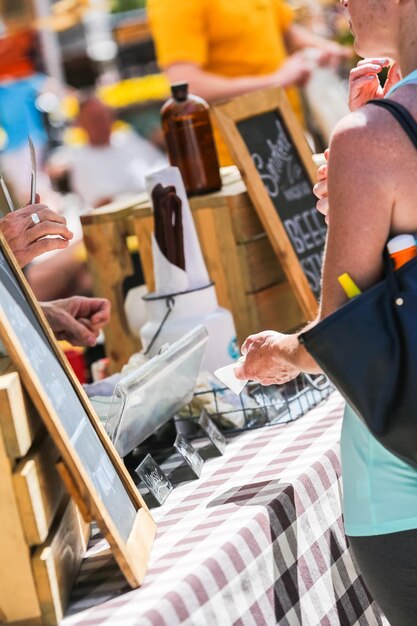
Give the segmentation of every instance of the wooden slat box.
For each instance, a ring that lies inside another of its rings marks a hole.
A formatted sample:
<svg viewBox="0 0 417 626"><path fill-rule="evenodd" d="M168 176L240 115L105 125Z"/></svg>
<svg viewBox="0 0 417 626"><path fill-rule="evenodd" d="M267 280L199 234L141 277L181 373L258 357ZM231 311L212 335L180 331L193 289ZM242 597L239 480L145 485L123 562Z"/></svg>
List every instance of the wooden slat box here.
<svg viewBox="0 0 417 626"><path fill-rule="evenodd" d="M190 202L204 256L207 263L209 274L220 287L217 291L219 303L232 311L239 342L243 342L248 335L268 328L286 332L302 324L306 320L301 310L248 195L244 183L239 177L233 179L218 193L193 198Z"/></svg>
<svg viewBox="0 0 417 626"><path fill-rule="evenodd" d="M29 452L15 467L13 473L13 480L16 497L20 512L26 539L29 546L40 545L46 538L58 508L65 492L65 487L56 468L56 464L59 459L59 454L50 436L46 435L31 448Z"/></svg>
<svg viewBox="0 0 417 626"><path fill-rule="evenodd" d="M94 292L97 296L108 298L112 305L112 313L110 323L105 327L106 351L111 363L113 371L119 371L133 353L138 351L142 347L139 338L133 335L129 328L124 310L123 281L134 272L127 244L127 237L131 232L131 211L134 205L116 205L109 205L108 209L98 209L80 217L83 227L84 243L87 251L88 265L92 277Z"/></svg>
<svg viewBox="0 0 417 626"><path fill-rule="evenodd" d="M36 413L32 404L22 390L19 378L8 356L0 359L0 428L3 433L4 444L8 455L10 459L15 459L23 457L28 451L41 428L42 424Z"/></svg>
<svg viewBox="0 0 417 626"><path fill-rule="evenodd" d="M0 371L9 372L0 376L0 550L2 566L0 570L0 622L30 625L40 624L47 626L57 624L62 615L68 594L85 550L89 526L82 521L74 502L69 499L55 466L58 455L39 418L21 386L18 374L12 371L10 363L6 357L0 360ZM59 549L62 532L66 533L67 548L60 553ZM35 550L28 544L40 544ZM53 567L49 565L52 557Z"/></svg>
<svg viewBox="0 0 417 626"><path fill-rule="evenodd" d="M21 620L35 620L40 618L40 608L31 567L30 549L26 542L13 484L13 461L8 457L4 441L4 433L0 430L0 551L2 565L0 571L0 621L9 622ZM3 401L1 401L0 412L3 413Z"/></svg>
<svg viewBox="0 0 417 626"><path fill-rule="evenodd" d="M32 555L32 568L37 592L40 604L42 626L55 626L62 619L69 597L83 558L86 551L90 528L83 520L75 502L67 495L62 502L50 532L45 542L40 546L36 548Z"/></svg>

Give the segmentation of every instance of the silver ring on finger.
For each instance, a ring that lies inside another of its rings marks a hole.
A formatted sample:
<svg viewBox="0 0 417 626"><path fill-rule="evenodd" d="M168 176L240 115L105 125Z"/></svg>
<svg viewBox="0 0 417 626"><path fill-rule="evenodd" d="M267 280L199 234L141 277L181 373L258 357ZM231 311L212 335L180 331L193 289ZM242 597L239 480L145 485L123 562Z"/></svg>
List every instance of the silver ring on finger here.
<svg viewBox="0 0 417 626"><path fill-rule="evenodd" d="M38 225L41 221L41 220L37 212L35 212L31 214L30 217L33 223L33 225Z"/></svg>

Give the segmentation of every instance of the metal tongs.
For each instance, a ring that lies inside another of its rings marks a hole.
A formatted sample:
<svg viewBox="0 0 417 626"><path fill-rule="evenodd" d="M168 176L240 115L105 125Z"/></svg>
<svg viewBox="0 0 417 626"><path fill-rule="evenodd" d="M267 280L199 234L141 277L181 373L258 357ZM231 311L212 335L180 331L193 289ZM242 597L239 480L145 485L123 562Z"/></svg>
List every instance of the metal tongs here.
<svg viewBox="0 0 417 626"><path fill-rule="evenodd" d="M36 204L36 185L37 173L36 154L34 144L29 134L28 136L28 141L30 153L31 163L31 179L30 200L30 204ZM15 211L15 207L10 193L1 171L0 172L0 186L10 212Z"/></svg>
<svg viewBox="0 0 417 626"><path fill-rule="evenodd" d="M182 206L181 199L177 196L175 186L170 186L164 187L160 184L157 184L152 191L152 197L154 208L155 232L155 238L162 253L168 261L181 269L185 270L184 238L182 220Z"/></svg>
<svg viewBox="0 0 417 626"><path fill-rule="evenodd" d="M29 134L28 136L28 140L30 152L31 162L31 183L30 200L30 204L36 204L36 186L37 174L36 155L35 148L32 140Z"/></svg>

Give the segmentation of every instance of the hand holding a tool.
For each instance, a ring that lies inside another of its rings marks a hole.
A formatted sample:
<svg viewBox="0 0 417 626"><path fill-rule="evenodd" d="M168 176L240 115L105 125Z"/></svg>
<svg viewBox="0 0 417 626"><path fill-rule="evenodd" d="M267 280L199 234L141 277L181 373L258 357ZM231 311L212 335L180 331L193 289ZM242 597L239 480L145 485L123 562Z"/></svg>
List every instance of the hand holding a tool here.
<svg viewBox="0 0 417 626"><path fill-rule="evenodd" d="M7 215L0 220L0 230L6 239L20 266L24 267L36 257L45 252L67 248L69 243L73 236L72 232L67 228L65 218L43 204L39 204L39 196L35 195L36 204L30 204Z"/></svg>

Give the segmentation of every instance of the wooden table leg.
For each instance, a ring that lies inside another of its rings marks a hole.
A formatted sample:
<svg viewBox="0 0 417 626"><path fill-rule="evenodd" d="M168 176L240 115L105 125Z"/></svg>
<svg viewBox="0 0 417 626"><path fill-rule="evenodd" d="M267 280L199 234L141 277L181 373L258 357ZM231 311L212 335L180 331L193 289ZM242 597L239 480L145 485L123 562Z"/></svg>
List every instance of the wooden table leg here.
<svg viewBox="0 0 417 626"><path fill-rule="evenodd" d="M109 299L112 305L111 321L104 329L106 344L106 352L110 360L110 368L112 372L120 371L121 367L127 362L131 355L141 349L141 343L139 337L134 335L129 328L124 308L123 281L133 273L133 266L126 242L126 229L124 223L120 221L108 221L100 223L83 224L84 240L87 251L88 263L92 276L95 294L99 297L105 297Z"/></svg>

